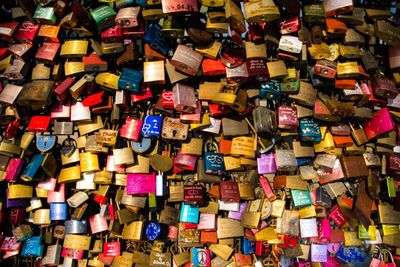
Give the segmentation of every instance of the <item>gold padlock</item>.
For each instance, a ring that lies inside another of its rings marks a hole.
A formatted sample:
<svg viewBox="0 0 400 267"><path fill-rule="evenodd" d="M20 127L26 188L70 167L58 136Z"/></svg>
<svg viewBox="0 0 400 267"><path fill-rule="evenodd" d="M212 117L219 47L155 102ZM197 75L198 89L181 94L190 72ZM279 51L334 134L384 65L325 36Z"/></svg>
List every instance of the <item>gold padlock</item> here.
<svg viewBox="0 0 400 267"><path fill-rule="evenodd" d="M269 73L270 78L273 79L277 79L286 77L288 74L286 66L283 60L277 60L279 61L267 62L267 66Z"/></svg>
<svg viewBox="0 0 400 267"><path fill-rule="evenodd" d="M144 62L143 70L144 78L144 82L147 83L155 83L164 84L165 82L165 76L164 61L152 61L150 62Z"/></svg>
<svg viewBox="0 0 400 267"><path fill-rule="evenodd" d="M101 116L96 116L92 121L88 122L79 123L78 127L79 133L82 136L98 130L103 128L104 126ZM79 137L77 140L78 148L80 147L79 144ZM85 142L86 144L86 139ZM84 145L83 148L85 147Z"/></svg>
<svg viewBox="0 0 400 267"><path fill-rule="evenodd" d="M245 17L247 22L253 22L257 23L264 22L268 22L276 20L280 18L280 13L279 9L275 4L273 0L262 0L260 1L249 1L245 3L244 4L244 11Z"/></svg>
<svg viewBox="0 0 400 267"><path fill-rule="evenodd" d="M35 224L42 225L47 225L51 223L50 216L50 209L39 209L34 211L33 223Z"/></svg>
<svg viewBox="0 0 400 267"><path fill-rule="evenodd" d="M10 184L8 188L8 199L15 199L28 198L32 198L33 194L33 187L28 185L16 184Z"/></svg>
<svg viewBox="0 0 400 267"><path fill-rule="evenodd" d="M210 18L208 17L207 16L206 26L206 30L211 33L218 33L222 34L228 32L229 27L229 23L225 22L211 22Z"/></svg>
<svg viewBox="0 0 400 267"><path fill-rule="evenodd" d="M61 169L58 179L58 183L64 183L73 182L77 181L81 179L81 169L79 165L75 166Z"/></svg>
<svg viewBox="0 0 400 267"><path fill-rule="evenodd" d="M76 75L85 72L84 65L84 63L80 61L73 61L67 60L64 64L64 72L65 76ZM54 73L54 68L53 71Z"/></svg>
<svg viewBox="0 0 400 267"><path fill-rule="evenodd" d="M199 90L198 99L201 100L213 100L217 93L222 91L224 86L222 82L205 82L199 85Z"/></svg>
<svg viewBox="0 0 400 267"><path fill-rule="evenodd" d="M358 63L354 61L350 62L339 63L337 65L337 77L340 78L355 78L359 76L359 72Z"/></svg>
<svg viewBox="0 0 400 267"><path fill-rule="evenodd" d="M360 58L361 56L361 49L356 46L344 45L340 44L339 47L339 51L342 57L343 56L345 58Z"/></svg>
<svg viewBox="0 0 400 267"><path fill-rule="evenodd" d="M96 83L100 85L111 89L118 90L118 86L119 76L115 74L108 72L102 72L104 73L99 73L95 78Z"/></svg>
<svg viewBox="0 0 400 267"><path fill-rule="evenodd" d="M125 170L126 173L149 173L150 171L150 158L145 156L137 155L137 162L131 165L128 165Z"/></svg>
<svg viewBox="0 0 400 267"><path fill-rule="evenodd" d="M186 154L198 156L202 156L203 140L200 138L191 138L189 143L183 143L181 148L181 152L182 154Z"/></svg>
<svg viewBox="0 0 400 267"><path fill-rule="evenodd" d="M205 48L197 47L195 48L195 52L196 51L204 56L209 58L216 59L220 50L222 46L222 43L218 41L214 41L211 45L211 46Z"/></svg>
<svg viewBox="0 0 400 267"><path fill-rule="evenodd" d="M240 136L232 139L231 152L232 155L237 156L242 156L250 158L255 158L255 152L254 147L255 149L255 139L254 137Z"/></svg>
<svg viewBox="0 0 400 267"><path fill-rule="evenodd" d="M82 250L88 250L90 249L90 245L91 237L89 236L80 235L72 234L66 234L64 240L63 247L71 249Z"/></svg>
<svg viewBox="0 0 400 267"><path fill-rule="evenodd" d="M86 56L89 42L86 40L68 40L70 41L65 41L61 47L60 56L63 57L81 57Z"/></svg>
<svg viewBox="0 0 400 267"><path fill-rule="evenodd" d="M246 57L249 59L252 58L262 58L267 59L267 49L265 44L256 44L252 42L246 41L248 42L245 42Z"/></svg>
<svg viewBox="0 0 400 267"><path fill-rule="evenodd" d="M100 170L99 166L98 155L90 152L82 152L84 153L80 153L80 164L81 172L89 172L98 171Z"/></svg>
<svg viewBox="0 0 400 267"><path fill-rule="evenodd" d="M322 137L321 141L318 143L314 144L314 149L316 153L327 152L334 150L335 146L333 137L331 133L327 130L327 127L323 126L325 127L320 127L320 129Z"/></svg>
<svg viewBox="0 0 400 267"><path fill-rule="evenodd" d="M143 221L135 221L127 225L123 228L122 237L120 237L124 240L140 240L141 238L142 229L143 225Z"/></svg>

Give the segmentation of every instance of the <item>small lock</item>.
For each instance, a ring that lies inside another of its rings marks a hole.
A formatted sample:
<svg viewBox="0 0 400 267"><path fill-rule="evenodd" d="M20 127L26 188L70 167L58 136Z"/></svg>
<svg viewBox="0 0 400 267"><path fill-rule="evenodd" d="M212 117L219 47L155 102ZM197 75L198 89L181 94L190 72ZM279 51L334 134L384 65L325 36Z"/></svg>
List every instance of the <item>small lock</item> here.
<svg viewBox="0 0 400 267"><path fill-rule="evenodd" d="M204 150L205 171L207 173L218 173L223 172L225 171L225 167L222 153L218 153L218 146L216 142L214 141L208 141L205 143Z"/></svg>

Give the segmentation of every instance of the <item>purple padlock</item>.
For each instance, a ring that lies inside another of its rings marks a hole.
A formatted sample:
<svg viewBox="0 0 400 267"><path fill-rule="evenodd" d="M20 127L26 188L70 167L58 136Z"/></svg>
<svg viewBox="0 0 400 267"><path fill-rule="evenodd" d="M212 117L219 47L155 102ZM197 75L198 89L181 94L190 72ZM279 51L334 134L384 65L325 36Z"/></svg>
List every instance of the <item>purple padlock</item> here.
<svg viewBox="0 0 400 267"><path fill-rule="evenodd" d="M260 174L264 174L275 173L277 170L275 160L274 153L269 153L267 154L261 154L260 157L257 158L258 172Z"/></svg>
<svg viewBox="0 0 400 267"><path fill-rule="evenodd" d="M311 244L311 262L326 262L328 254L327 245L315 244Z"/></svg>
<svg viewBox="0 0 400 267"><path fill-rule="evenodd" d="M7 208L24 207L30 206L27 199L9 199L8 196L8 188L6 191L6 204Z"/></svg>
<svg viewBox="0 0 400 267"><path fill-rule="evenodd" d="M247 209L248 205L248 202L243 202L239 204L239 210L237 211L229 211L228 216L228 218L236 220L241 220L244 213Z"/></svg>

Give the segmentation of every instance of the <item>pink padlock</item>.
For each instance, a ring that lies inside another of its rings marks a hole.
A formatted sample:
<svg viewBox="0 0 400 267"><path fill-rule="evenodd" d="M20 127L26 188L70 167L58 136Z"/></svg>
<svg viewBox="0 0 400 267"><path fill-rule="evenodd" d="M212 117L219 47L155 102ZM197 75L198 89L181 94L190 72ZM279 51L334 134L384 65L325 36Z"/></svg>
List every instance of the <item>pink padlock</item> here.
<svg viewBox="0 0 400 267"><path fill-rule="evenodd" d="M108 155L107 157L107 161L106 168L108 172L124 173L125 171L124 165L115 165L114 158L114 156L112 155Z"/></svg>
<svg viewBox="0 0 400 267"><path fill-rule="evenodd" d="M373 117L369 120L363 124L364 129L368 140L370 140L376 137L378 137L393 130L394 130L394 123L389 110L388 108L381 108L383 109L377 111L373 113Z"/></svg>
<svg viewBox="0 0 400 267"><path fill-rule="evenodd" d="M259 180L260 183L263 189L265 195L269 201L272 201L276 199L276 196L273 190L272 189L270 184L267 178L263 177L262 176Z"/></svg>
<svg viewBox="0 0 400 267"><path fill-rule="evenodd" d="M380 246L375 246L372 256L372 258L369 267L378 267L385 266L385 262L383 260L381 250L379 247Z"/></svg>
<svg viewBox="0 0 400 267"><path fill-rule="evenodd" d="M155 194L156 192L156 180L155 173L150 174L146 174L128 173L127 176L127 184L126 191L128 195L136 195L151 194Z"/></svg>
<svg viewBox="0 0 400 267"><path fill-rule="evenodd" d="M18 177L21 172L25 161L21 158L11 158L9 161L3 177L3 180L8 181L16 181Z"/></svg>
<svg viewBox="0 0 400 267"><path fill-rule="evenodd" d="M47 198L47 202L50 203L65 202L65 184L60 184L59 189L58 191L48 191Z"/></svg>
<svg viewBox="0 0 400 267"><path fill-rule="evenodd" d="M182 169L187 171L191 171L195 170L196 163L197 161L197 157L192 155L184 154L181 153L181 151L179 151L176 156L174 162L174 166L175 166L180 169Z"/></svg>
<svg viewBox="0 0 400 267"><path fill-rule="evenodd" d="M340 244L338 243L328 243L327 246L328 252L335 255L339 250L340 248Z"/></svg>
<svg viewBox="0 0 400 267"><path fill-rule="evenodd" d="M229 211L228 216L228 218L241 221L243 215L247 209L248 207L248 202L241 202L239 206L239 210L237 211Z"/></svg>
<svg viewBox="0 0 400 267"><path fill-rule="evenodd" d="M324 217L321 221L320 230L320 237L321 241L325 242L330 240L331 234L330 223L329 219L325 218Z"/></svg>
<svg viewBox="0 0 400 267"><path fill-rule="evenodd" d="M327 261L328 262L324 262L323 265L325 267L340 267L341 265L341 264L340 260L339 260L333 256L332 256L328 254Z"/></svg>
<svg viewBox="0 0 400 267"><path fill-rule="evenodd" d="M37 184L37 188L46 189L44 190L50 191L54 191L57 184L57 179L55 178L48 178L42 181Z"/></svg>
<svg viewBox="0 0 400 267"><path fill-rule="evenodd" d="M386 260L385 260L386 267L395 267L397 266L395 262L392 254L389 249L382 249L382 255L385 256L386 254ZM390 262L386 262L386 261L388 261Z"/></svg>
<svg viewBox="0 0 400 267"><path fill-rule="evenodd" d="M100 214L96 214L90 217L89 216L89 221L91 229L91 233L94 234L109 230L108 229L108 223L106 219L102 216Z"/></svg>

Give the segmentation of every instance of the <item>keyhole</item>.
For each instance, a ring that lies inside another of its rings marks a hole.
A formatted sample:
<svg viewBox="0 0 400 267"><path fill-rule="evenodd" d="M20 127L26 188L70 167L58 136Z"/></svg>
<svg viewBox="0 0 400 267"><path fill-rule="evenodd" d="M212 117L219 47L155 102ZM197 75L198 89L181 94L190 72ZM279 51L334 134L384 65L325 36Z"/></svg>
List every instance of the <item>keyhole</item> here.
<svg viewBox="0 0 400 267"><path fill-rule="evenodd" d="M176 137L177 131L175 130L172 131L173 137Z"/></svg>
<svg viewBox="0 0 400 267"><path fill-rule="evenodd" d="M46 148L48 139L46 136L44 139L44 145Z"/></svg>

